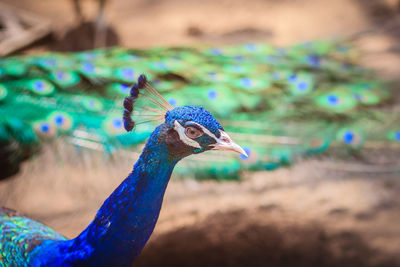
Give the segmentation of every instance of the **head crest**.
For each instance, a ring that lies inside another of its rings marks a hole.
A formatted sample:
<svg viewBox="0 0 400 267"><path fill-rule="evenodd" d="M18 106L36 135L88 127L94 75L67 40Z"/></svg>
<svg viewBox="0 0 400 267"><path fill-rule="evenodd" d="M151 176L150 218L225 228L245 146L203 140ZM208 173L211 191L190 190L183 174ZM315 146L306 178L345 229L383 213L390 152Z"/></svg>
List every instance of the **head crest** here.
<svg viewBox="0 0 400 267"><path fill-rule="evenodd" d="M154 114L143 114L143 112L137 116L147 117L151 116L154 118L145 121L141 121L141 123L162 119L163 119L165 114L168 110L172 110L174 107L169 104L148 82L146 76L142 73L138 78L137 83L134 83L130 91L130 96L125 98L123 103L124 107L123 120L125 129L129 132L134 128L137 123L132 120L132 115L134 108L135 101L138 99L139 95L141 95L149 101L148 105L144 106L140 106L141 110L149 112Z"/></svg>

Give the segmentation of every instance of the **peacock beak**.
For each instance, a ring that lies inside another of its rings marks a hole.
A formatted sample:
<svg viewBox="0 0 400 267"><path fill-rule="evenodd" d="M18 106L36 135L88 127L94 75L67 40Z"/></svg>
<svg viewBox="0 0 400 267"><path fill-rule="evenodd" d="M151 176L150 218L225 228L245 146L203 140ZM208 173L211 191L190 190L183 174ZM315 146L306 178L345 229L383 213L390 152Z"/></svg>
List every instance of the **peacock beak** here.
<svg viewBox="0 0 400 267"><path fill-rule="evenodd" d="M223 131L220 131L221 135L221 137L217 139L217 143L212 145L213 147L213 149L220 150L224 150L233 151L245 156L248 157L248 156L244 149L237 144L230 138L228 134Z"/></svg>

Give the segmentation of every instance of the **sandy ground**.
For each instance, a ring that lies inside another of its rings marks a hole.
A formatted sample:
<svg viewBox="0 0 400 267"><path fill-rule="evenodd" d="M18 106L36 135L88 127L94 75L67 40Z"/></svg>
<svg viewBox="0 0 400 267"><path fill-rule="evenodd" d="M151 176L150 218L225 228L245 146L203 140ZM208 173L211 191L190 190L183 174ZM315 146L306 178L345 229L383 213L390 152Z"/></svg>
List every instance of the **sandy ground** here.
<svg viewBox="0 0 400 267"><path fill-rule="evenodd" d="M201 182L173 179L168 188L162 212L155 232L135 266L400 266L400 173L395 167L379 168L358 162L342 162L327 158L304 161L292 167L271 172L246 173L243 182ZM206 0L150 0L115 0L110 2L106 15L118 35L122 46L141 47L203 43L227 44L254 41L266 41L281 46L316 38L355 36L360 32L369 31L354 40L366 53L361 59L364 65L374 67L383 77L400 78L399 18L396 1L339 0L331 1L305 0L282 1ZM16 209L47 224L68 237L74 237L88 224L103 201L131 170L134 160L119 156L105 165L101 155L65 153L57 153L54 149L47 149L38 157L24 164L22 172L11 179L0 182L0 205ZM37 13L52 20L57 37L62 41L69 27L76 25L70 2L66 0L2 0L2 1ZM95 7L92 1L83 1L88 17L94 17ZM29 49L34 52L47 49L44 44Z"/></svg>
<svg viewBox="0 0 400 267"><path fill-rule="evenodd" d="M189 179L180 180L174 177L168 188L159 221L154 234L138 261L136 266L400 266L399 252L400 248L400 182L399 167L395 165L385 168L363 164L354 161L345 163L337 160L322 158L300 162L292 167L269 172L245 173L242 182L199 182ZM0 200L3 205L16 209L43 222L69 237L74 237L90 222L102 202L113 189L129 172L135 159L130 159L120 156L115 157L113 162L106 163L102 155L86 153L69 157L74 152L65 153L64 148L57 148L64 153L58 154L53 148L45 150L40 157L26 163L20 175L0 184Z"/></svg>

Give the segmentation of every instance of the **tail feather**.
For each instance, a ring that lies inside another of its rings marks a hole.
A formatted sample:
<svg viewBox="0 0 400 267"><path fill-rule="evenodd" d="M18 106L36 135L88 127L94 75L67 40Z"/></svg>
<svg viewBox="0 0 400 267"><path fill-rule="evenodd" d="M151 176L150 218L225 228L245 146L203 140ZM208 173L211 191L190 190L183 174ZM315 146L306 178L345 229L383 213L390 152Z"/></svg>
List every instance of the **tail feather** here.
<svg viewBox="0 0 400 267"><path fill-rule="evenodd" d="M121 48L102 49L78 53L51 53L39 55L4 58L0 60L0 153L6 155L1 166L14 164L11 173L15 172L22 159L36 151L40 144L65 135L72 145L112 152L142 143L151 132L151 126L139 124L134 132L128 134L123 131L123 98L130 93L132 83L136 81L141 73L145 73L167 100L160 105L171 107L190 104L204 106L223 121L224 125L248 151L249 158L229 157L211 159L210 155L196 165L187 160L177 172L183 175L191 173L200 179L205 177L238 179L242 170L274 169L291 164L300 158L325 152L336 154L337 150L347 153L357 153L377 148L394 147L400 142L399 114L392 110L394 94L390 83L378 79L373 72L359 66L357 62L360 55L357 49L343 39L309 42L285 48L278 48L265 44L249 44L220 47L198 47L154 48L146 50L129 50Z"/></svg>

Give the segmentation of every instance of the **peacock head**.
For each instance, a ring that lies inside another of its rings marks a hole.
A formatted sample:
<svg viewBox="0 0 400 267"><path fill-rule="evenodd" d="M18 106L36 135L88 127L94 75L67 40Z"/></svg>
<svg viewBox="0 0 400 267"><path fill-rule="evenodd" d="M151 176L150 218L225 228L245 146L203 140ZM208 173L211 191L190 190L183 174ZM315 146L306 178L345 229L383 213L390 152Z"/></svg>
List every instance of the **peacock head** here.
<svg viewBox="0 0 400 267"><path fill-rule="evenodd" d="M188 106L172 107L147 81L146 76L142 75L138 78L138 83L133 85L129 97L125 98L124 105L124 125L126 130L130 131L134 128L135 124L131 117L135 100L139 97L139 94L144 94L146 98L150 99L152 103L161 109L158 116L163 121L162 128L162 136L169 149L175 153L184 156L200 153L209 150L227 150L236 152L247 156L245 151L231 139L229 135L224 130L220 123L215 119L213 115L202 107L192 106ZM157 111L158 109L146 107L147 111Z"/></svg>
<svg viewBox="0 0 400 267"><path fill-rule="evenodd" d="M165 119L166 124L177 133L177 137L179 137L178 143L195 153L203 152L210 149L221 150L229 150L246 155L246 152L230 138L221 125L210 113L202 107L192 106L181 106L166 112Z"/></svg>

